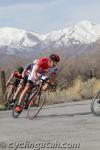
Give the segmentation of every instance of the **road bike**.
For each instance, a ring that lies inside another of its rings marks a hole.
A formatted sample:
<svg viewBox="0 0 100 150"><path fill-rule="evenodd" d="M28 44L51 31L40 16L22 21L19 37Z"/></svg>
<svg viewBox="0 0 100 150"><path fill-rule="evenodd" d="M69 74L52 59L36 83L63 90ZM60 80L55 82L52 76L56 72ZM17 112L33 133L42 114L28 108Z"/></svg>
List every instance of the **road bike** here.
<svg viewBox="0 0 100 150"><path fill-rule="evenodd" d="M100 90L99 90L92 100L91 103L91 112L96 116L100 116Z"/></svg>
<svg viewBox="0 0 100 150"><path fill-rule="evenodd" d="M45 80L41 78L38 83L34 84L30 92L30 94L27 105L28 105L28 109L27 116L29 119L32 119L37 116L38 112L39 113L43 106L45 102L46 98L46 92L42 90L43 85L46 83L47 83L52 86L54 86L50 84L50 83ZM13 108L12 112L12 116L15 118L17 118L22 112L25 106L25 102L23 99L23 102L21 104L21 110L20 112L16 112L16 111L15 109L18 104L18 100L17 100Z"/></svg>

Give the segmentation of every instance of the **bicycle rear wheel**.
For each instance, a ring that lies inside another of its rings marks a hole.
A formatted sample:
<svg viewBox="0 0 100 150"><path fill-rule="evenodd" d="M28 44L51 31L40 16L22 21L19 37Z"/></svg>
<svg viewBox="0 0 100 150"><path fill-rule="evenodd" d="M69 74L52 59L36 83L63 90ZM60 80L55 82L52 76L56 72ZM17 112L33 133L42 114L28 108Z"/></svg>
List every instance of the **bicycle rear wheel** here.
<svg viewBox="0 0 100 150"><path fill-rule="evenodd" d="M11 110L12 109L14 104L13 99L13 95L14 97L15 90L14 90L10 97L9 98L8 100L7 97L7 93L6 91L5 98L6 99L5 106L6 110Z"/></svg>
<svg viewBox="0 0 100 150"><path fill-rule="evenodd" d="M42 93L38 93L34 94L32 100L30 102L28 109L28 118L31 119L35 118L38 114L42 108L46 98L46 96L45 92L40 92Z"/></svg>
<svg viewBox="0 0 100 150"><path fill-rule="evenodd" d="M91 112L96 116L100 116L100 104L98 102L100 99L100 91L98 91L98 92L91 102Z"/></svg>

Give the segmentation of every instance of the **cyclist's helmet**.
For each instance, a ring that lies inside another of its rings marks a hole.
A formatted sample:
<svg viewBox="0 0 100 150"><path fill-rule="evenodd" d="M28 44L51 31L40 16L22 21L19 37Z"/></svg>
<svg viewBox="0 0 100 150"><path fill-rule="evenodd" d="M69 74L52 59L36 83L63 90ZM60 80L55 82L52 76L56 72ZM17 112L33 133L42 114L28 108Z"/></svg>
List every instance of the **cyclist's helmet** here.
<svg viewBox="0 0 100 150"><path fill-rule="evenodd" d="M22 66L18 66L17 69L17 71L21 74L23 72L24 68Z"/></svg>
<svg viewBox="0 0 100 150"><path fill-rule="evenodd" d="M34 59L33 62L33 64L36 64L38 61L38 59Z"/></svg>
<svg viewBox="0 0 100 150"><path fill-rule="evenodd" d="M59 62L60 61L60 57L56 54L51 54L50 57L50 59L56 62Z"/></svg>

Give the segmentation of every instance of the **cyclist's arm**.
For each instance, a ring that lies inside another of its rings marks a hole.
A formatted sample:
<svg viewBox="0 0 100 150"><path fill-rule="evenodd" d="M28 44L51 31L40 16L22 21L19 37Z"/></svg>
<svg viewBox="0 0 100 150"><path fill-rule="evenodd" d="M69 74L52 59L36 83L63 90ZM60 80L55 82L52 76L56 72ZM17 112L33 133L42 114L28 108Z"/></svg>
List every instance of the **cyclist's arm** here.
<svg viewBox="0 0 100 150"><path fill-rule="evenodd" d="M28 70L32 69L31 68L31 65L33 64L28 64L25 68L22 74L22 78L24 78L27 74Z"/></svg>
<svg viewBox="0 0 100 150"><path fill-rule="evenodd" d="M55 83L57 74L58 74L58 69L59 68L55 67L51 69L51 73L49 75L50 82Z"/></svg>
<svg viewBox="0 0 100 150"><path fill-rule="evenodd" d="M14 76L14 73L12 73L7 82L6 86L8 86L10 82Z"/></svg>
<svg viewBox="0 0 100 150"><path fill-rule="evenodd" d="M24 78L26 74L27 70L25 68L24 71L22 73L22 78Z"/></svg>
<svg viewBox="0 0 100 150"><path fill-rule="evenodd" d="M28 66L26 67L25 67L24 71L22 73L22 77L23 79L26 75L28 70Z"/></svg>
<svg viewBox="0 0 100 150"><path fill-rule="evenodd" d="M33 76L35 81L39 80L38 79L38 75L37 74L39 69L39 65L37 63L34 67L34 69Z"/></svg>

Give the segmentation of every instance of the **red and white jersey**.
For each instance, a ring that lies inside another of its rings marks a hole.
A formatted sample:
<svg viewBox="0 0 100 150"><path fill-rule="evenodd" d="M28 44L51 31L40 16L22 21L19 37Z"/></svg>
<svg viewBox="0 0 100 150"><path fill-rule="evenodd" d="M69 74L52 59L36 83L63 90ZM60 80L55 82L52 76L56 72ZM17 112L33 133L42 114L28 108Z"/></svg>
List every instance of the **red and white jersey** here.
<svg viewBox="0 0 100 150"><path fill-rule="evenodd" d="M41 58L40 58L38 62L35 64L39 65L39 68L38 73L43 74L48 72L48 70L51 66L48 58L43 58L45 57Z"/></svg>
<svg viewBox="0 0 100 150"><path fill-rule="evenodd" d="M54 73L56 74L58 71L58 70L57 66L53 66L53 68L50 64L50 62L48 58L43 58L45 57L41 58L40 58L38 62L37 61L36 65L39 65L38 75L49 76L49 74ZM32 69L32 70L29 75L28 79L32 81L34 81L34 75L33 77L34 73L34 65Z"/></svg>

